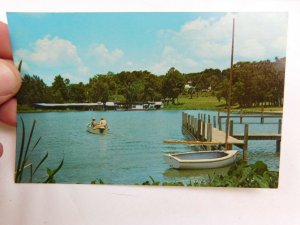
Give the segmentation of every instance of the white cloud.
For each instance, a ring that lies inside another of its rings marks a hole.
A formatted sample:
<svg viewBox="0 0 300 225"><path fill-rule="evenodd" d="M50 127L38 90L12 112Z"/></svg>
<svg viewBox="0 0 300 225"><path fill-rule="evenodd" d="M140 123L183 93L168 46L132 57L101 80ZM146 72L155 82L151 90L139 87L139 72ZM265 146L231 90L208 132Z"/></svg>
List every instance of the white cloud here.
<svg viewBox="0 0 300 225"><path fill-rule="evenodd" d="M170 46L166 46L163 50L162 55L158 63L154 63L154 64L150 66L149 70L155 74L159 75L164 74L172 67L176 67L179 71L187 69L190 70L196 70L197 68L197 63L193 59L180 54L179 53L176 49Z"/></svg>
<svg viewBox="0 0 300 225"><path fill-rule="evenodd" d="M194 68L200 68L204 69L210 67L216 67L222 69L229 67L231 48L232 24L233 18L235 18L235 61L244 60L255 60L274 59L275 56L281 57L285 56L286 47L287 25L287 13L228 13L218 19L212 18L198 18L183 25L179 31L161 30L160 34L162 42L165 42L165 47L162 53L162 62L156 65L157 70L165 66L169 61L164 58L166 54L172 56L174 64L176 68L183 68L183 71L189 71ZM188 64L189 59L193 61L192 66ZM168 50L172 49L173 54Z"/></svg>
<svg viewBox="0 0 300 225"><path fill-rule="evenodd" d="M39 68L52 69L54 73L60 73L63 71L67 71L67 73L75 73L78 75L86 75L89 70L84 64L78 53L77 48L71 41L57 37L51 37L48 35L42 39L38 39L34 44L32 50L21 49L17 50L15 54L18 59L22 59L27 65L30 69Z"/></svg>
<svg viewBox="0 0 300 225"><path fill-rule="evenodd" d="M42 39L40 39L35 42L33 51L22 49L17 51L16 54L19 57L21 57L28 61L42 64L44 66L50 67L76 63L82 63L80 57L78 56L76 46L71 43L70 41L56 37L52 38L49 36L47 36Z"/></svg>
<svg viewBox="0 0 300 225"><path fill-rule="evenodd" d="M124 54L124 53L121 49L117 49L110 51L105 45L101 43L102 44L92 45L89 51L89 55L93 56L91 57L96 57L96 61L101 65L108 64L106 63L112 64L116 62L122 58Z"/></svg>

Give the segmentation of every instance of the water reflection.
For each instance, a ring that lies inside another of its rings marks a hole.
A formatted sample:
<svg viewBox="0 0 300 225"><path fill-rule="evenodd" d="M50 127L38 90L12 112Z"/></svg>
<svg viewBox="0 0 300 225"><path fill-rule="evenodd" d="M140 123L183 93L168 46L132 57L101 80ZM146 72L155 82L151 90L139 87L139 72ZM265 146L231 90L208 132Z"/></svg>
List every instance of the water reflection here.
<svg viewBox="0 0 300 225"><path fill-rule="evenodd" d="M211 169L202 169L184 170L180 170L171 168L166 170L163 174L165 177L176 178L186 178L195 177L203 175L225 174L227 173L230 167L231 166L226 166L226 167Z"/></svg>

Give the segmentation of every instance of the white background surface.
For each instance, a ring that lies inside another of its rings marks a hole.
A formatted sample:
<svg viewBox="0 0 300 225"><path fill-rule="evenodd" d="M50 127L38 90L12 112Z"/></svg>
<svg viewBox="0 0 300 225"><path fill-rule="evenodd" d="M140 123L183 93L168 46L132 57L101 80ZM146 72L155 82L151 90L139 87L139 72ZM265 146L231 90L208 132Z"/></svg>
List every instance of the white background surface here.
<svg viewBox="0 0 300 225"><path fill-rule="evenodd" d="M275 190L265 189L204 188L121 186L68 185L56 184L52 185L34 184L14 184L13 180L15 156L15 129L4 125L0 123L0 141L4 147L4 154L0 159L0 225L36 225L47 224L56 225L65 224L70 225L85 224L182 224L186 225L195 224L217 224L246 225L261 224L284 225L300 225L299 207L300 193L300 119L300 36L299 32L300 12L300 1L274 1L270 0L258 1L198 1L192 0L186 1L180 0L129 0L84 1L52 0L43 1L23 0L2 0L0 4L0 19L6 21L5 11L150 11L289 11L288 41L285 96L285 105L283 123L283 134L279 188Z"/></svg>

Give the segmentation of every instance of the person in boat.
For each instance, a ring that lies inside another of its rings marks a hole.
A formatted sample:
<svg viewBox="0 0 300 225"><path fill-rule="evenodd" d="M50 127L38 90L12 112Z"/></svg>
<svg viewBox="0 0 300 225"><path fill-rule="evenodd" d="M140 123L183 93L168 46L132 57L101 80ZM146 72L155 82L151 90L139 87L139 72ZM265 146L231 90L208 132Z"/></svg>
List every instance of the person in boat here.
<svg viewBox="0 0 300 225"><path fill-rule="evenodd" d="M106 120L102 117L101 118L99 122L94 128L96 129L103 128L108 129L108 124Z"/></svg>
<svg viewBox="0 0 300 225"><path fill-rule="evenodd" d="M97 126L96 118L94 117L93 116L91 123L90 122L91 127L93 127Z"/></svg>

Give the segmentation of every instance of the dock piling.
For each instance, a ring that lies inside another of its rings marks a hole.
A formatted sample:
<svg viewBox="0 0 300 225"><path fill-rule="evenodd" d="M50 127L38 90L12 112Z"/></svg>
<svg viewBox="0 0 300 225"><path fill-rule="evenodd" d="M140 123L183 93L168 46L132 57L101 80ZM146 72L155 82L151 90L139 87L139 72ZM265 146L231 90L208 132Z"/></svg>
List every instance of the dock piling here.
<svg viewBox="0 0 300 225"><path fill-rule="evenodd" d="M202 126L202 130L201 141L205 141L205 133L206 125L205 121L202 121L202 125L200 126Z"/></svg>
<svg viewBox="0 0 300 225"><path fill-rule="evenodd" d="M264 114L263 116L264 112L264 108L262 108L261 115L261 124L265 123L264 122Z"/></svg>
<svg viewBox="0 0 300 225"><path fill-rule="evenodd" d="M213 116L213 127L216 128L216 116Z"/></svg>
<svg viewBox="0 0 300 225"><path fill-rule="evenodd" d="M243 113L241 108L240 110L240 124L244 123L243 122L243 114L242 116Z"/></svg>
<svg viewBox="0 0 300 225"><path fill-rule="evenodd" d="M278 124L278 134L281 134L282 130L282 121L283 120L279 119ZM282 139L276 141L276 152L280 152L281 140Z"/></svg>
<svg viewBox="0 0 300 225"><path fill-rule="evenodd" d="M201 136L201 121L198 116L197 125L197 135L196 139L199 140L200 140Z"/></svg>
<svg viewBox="0 0 300 225"><path fill-rule="evenodd" d="M222 130L222 124L221 117L218 116L218 124L219 130Z"/></svg>
<svg viewBox="0 0 300 225"><path fill-rule="evenodd" d="M229 136L233 136L233 120L230 120L229 129ZM228 145L229 149L232 149L232 145L230 144Z"/></svg>
<svg viewBox="0 0 300 225"><path fill-rule="evenodd" d="M248 134L249 128L248 124L245 124L244 131L244 138L243 153L243 160L246 161L247 161L248 157Z"/></svg>

